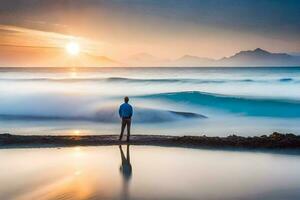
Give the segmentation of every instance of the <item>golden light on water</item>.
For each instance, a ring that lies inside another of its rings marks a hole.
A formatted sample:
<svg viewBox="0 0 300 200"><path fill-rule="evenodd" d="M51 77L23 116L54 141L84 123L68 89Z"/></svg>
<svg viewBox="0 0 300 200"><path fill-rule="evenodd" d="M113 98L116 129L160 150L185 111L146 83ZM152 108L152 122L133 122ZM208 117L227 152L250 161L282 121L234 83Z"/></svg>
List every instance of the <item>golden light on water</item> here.
<svg viewBox="0 0 300 200"><path fill-rule="evenodd" d="M83 153L80 147L75 147L72 153L72 155L76 158L77 158L83 155Z"/></svg>
<svg viewBox="0 0 300 200"><path fill-rule="evenodd" d="M77 151L81 151L81 148L79 147L75 147L74 150Z"/></svg>
<svg viewBox="0 0 300 200"><path fill-rule="evenodd" d="M80 52L80 47L78 43L74 42L70 42L65 46L67 47L65 47L68 54L74 56L79 54Z"/></svg>

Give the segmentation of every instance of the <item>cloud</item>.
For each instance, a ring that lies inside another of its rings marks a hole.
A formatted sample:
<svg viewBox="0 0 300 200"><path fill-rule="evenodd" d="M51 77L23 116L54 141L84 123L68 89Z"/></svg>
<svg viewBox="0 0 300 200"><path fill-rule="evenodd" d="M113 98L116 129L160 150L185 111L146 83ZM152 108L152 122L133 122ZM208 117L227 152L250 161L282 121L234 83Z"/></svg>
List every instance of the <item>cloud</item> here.
<svg viewBox="0 0 300 200"><path fill-rule="evenodd" d="M60 49L59 47L43 46L34 46L18 45L2 44L0 44L0 47L10 47L19 48L23 48L38 49Z"/></svg>
<svg viewBox="0 0 300 200"><path fill-rule="evenodd" d="M8 25L0 25L0 32L1 36L5 36L12 37L16 39L24 39L24 43L37 43L37 41L42 41L43 43L42 47L43 46L49 44L53 44L53 46L60 46L60 42L62 41L77 40L81 40L81 38L76 37L62 34L53 32L43 31L21 27L14 26ZM2 44L6 41L1 40L1 44ZM9 41L6 42L13 43L13 40ZM34 45L29 45L32 46L36 46ZM17 45L21 45L23 44L19 44Z"/></svg>
<svg viewBox="0 0 300 200"><path fill-rule="evenodd" d="M80 44L83 48L83 50L89 51L91 48L92 50L95 45L99 45L99 43L90 40L82 37L69 35L64 34L55 32L38 30L22 27L17 26L7 25L0 24L0 47L10 47L33 48L42 48L55 49L64 48L66 44L70 41L75 41Z"/></svg>

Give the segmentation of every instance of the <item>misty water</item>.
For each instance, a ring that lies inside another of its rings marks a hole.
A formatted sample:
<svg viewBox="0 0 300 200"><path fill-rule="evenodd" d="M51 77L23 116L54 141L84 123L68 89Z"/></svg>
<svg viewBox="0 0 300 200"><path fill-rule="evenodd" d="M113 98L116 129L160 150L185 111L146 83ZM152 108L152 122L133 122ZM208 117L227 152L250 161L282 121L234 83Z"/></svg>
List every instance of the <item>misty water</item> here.
<svg viewBox="0 0 300 200"><path fill-rule="evenodd" d="M0 199L12 199L16 200L29 199L62 199L66 200L73 199L185 199L209 199L213 200L226 199L251 199L280 200L284 199L295 200L300 198L300 156L257 152L249 152L191 149L163 147L139 146L130 146L127 153L127 146L123 145L120 150L119 146L90 147L15 149L0 149L0 164ZM122 152L125 160L122 161Z"/></svg>
<svg viewBox="0 0 300 200"><path fill-rule="evenodd" d="M0 68L0 91L1 95L0 108L0 133L6 132L14 134L118 134L120 129L117 110L125 95L130 97L130 102L134 107L134 112L132 134L206 135L216 135L221 136L233 134L246 135L254 135L269 134L274 131L300 133L300 67L226 68L88 68L71 68Z"/></svg>

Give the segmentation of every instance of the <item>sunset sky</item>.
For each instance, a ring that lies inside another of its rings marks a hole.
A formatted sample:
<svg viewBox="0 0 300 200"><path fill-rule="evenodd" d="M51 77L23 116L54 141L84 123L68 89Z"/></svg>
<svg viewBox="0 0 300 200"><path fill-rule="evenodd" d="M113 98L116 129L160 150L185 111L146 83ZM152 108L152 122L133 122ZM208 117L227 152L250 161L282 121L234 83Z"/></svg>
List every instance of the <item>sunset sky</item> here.
<svg viewBox="0 0 300 200"><path fill-rule="evenodd" d="M231 55L241 50L254 49L258 47L275 52L300 52L300 1L294 0L200 0L144 0L21 0L0 0L0 56L2 63L7 59L17 58L30 55L43 57L52 53L56 55L66 56L64 50L67 43L75 40L80 46L82 51L91 55L104 56L117 60L123 60L132 55L144 52L165 59L173 59L188 54L203 57L216 58L216 59Z"/></svg>

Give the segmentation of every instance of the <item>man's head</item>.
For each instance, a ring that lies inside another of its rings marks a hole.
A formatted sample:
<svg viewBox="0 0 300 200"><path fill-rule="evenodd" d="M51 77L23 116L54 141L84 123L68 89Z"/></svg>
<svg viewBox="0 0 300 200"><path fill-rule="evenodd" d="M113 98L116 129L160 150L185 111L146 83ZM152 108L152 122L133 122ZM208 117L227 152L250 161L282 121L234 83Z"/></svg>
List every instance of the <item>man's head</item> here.
<svg viewBox="0 0 300 200"><path fill-rule="evenodd" d="M129 98L127 97L128 96L124 97L124 102L127 103L129 102Z"/></svg>

